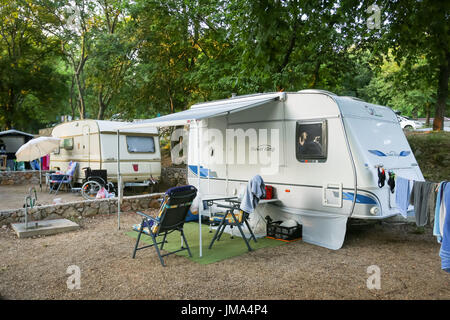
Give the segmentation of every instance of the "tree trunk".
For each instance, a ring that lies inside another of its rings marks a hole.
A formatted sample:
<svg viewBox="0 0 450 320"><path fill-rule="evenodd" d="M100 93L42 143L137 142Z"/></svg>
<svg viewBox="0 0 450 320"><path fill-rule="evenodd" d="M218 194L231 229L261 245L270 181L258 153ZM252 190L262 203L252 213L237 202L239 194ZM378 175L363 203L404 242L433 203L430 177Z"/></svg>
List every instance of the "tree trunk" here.
<svg viewBox="0 0 450 320"><path fill-rule="evenodd" d="M444 127L444 118L446 106L446 102L448 95L448 89L449 77L450 73L449 66L450 54L447 54L447 58L444 64L441 65L439 69L439 76L438 85L437 100L435 110L435 115L433 123L433 130L442 131Z"/></svg>
<svg viewBox="0 0 450 320"><path fill-rule="evenodd" d="M74 92L74 87L75 83L74 80L74 76L72 76L71 86L70 91L70 95L69 100L71 108L71 112L72 120L76 119L75 118L75 114L76 106L74 106L73 96Z"/></svg>
<svg viewBox="0 0 450 320"><path fill-rule="evenodd" d="M430 125L430 121L431 107L431 103L429 102L427 103L426 104L426 119L425 126L429 127L428 126Z"/></svg>
<svg viewBox="0 0 450 320"><path fill-rule="evenodd" d="M289 62L290 57L293 51L296 44L298 29L299 24L299 20L297 19L295 22L293 29L292 34L290 41L289 46L286 52L283 60L281 64L278 68L278 73L281 73L287 65Z"/></svg>
<svg viewBox="0 0 450 320"><path fill-rule="evenodd" d="M104 111L105 113L106 106L103 99L103 89L102 87L99 91L98 98L98 105L99 109L98 112L97 119L102 120L103 120L104 116Z"/></svg>
<svg viewBox="0 0 450 320"><path fill-rule="evenodd" d="M85 119L85 113L86 113L84 97L83 90L80 79L79 74L75 74L75 76L77 84L78 92L79 106L79 110L80 118L81 120Z"/></svg>
<svg viewBox="0 0 450 320"><path fill-rule="evenodd" d="M310 88L314 89L316 86L319 80L319 74L321 63L320 61L317 61L315 67L314 73L313 74L313 78L309 86L309 88Z"/></svg>
<svg viewBox="0 0 450 320"><path fill-rule="evenodd" d="M99 103L99 111L97 117L98 120L104 120L104 115L106 107L104 103L101 100Z"/></svg>
<svg viewBox="0 0 450 320"><path fill-rule="evenodd" d="M5 130L9 130L13 128L13 116L15 108L15 104L14 89L12 89L12 88L8 90L9 99L5 106L5 115L4 113L5 121L4 119L5 125Z"/></svg>
<svg viewBox="0 0 450 320"><path fill-rule="evenodd" d="M173 100L169 92L170 109L170 113L173 113L174 111L174 105Z"/></svg>

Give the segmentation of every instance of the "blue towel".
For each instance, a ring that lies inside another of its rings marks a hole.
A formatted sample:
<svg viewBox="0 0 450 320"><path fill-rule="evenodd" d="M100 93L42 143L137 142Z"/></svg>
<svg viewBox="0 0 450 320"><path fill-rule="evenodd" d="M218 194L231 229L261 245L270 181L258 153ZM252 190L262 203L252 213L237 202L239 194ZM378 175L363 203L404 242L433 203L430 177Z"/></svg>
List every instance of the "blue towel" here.
<svg viewBox="0 0 450 320"><path fill-rule="evenodd" d="M256 175L248 182L246 190L240 206L241 210L248 213L252 213L255 209L260 199L265 197L265 185L263 180L260 175Z"/></svg>
<svg viewBox="0 0 450 320"><path fill-rule="evenodd" d="M443 191L443 199L446 212L444 219L443 231L442 238L442 243L440 251L441 262L441 266L443 270L450 273L450 213L449 215L450 207L450 184L447 183Z"/></svg>
<svg viewBox="0 0 450 320"><path fill-rule="evenodd" d="M32 160L30 163L30 165L33 171L34 170L39 170L40 166L39 168L39 164L38 160Z"/></svg>
<svg viewBox="0 0 450 320"><path fill-rule="evenodd" d="M440 243L442 242L442 236L440 232L440 213L442 189L446 186L446 182L441 182L438 189L436 200L435 210L435 214L433 230L433 235L437 237L437 242Z"/></svg>
<svg viewBox="0 0 450 320"><path fill-rule="evenodd" d="M409 180L401 177L397 175L396 182L396 191L395 198L396 204L401 214L404 218L407 218L407 212L409 204L410 193L410 189Z"/></svg>

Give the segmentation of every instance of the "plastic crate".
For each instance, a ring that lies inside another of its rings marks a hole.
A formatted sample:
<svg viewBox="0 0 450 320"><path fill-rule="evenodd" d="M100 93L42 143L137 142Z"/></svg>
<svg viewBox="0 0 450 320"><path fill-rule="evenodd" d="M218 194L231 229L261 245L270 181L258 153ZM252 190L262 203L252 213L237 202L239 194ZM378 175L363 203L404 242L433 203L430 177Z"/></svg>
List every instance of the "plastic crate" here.
<svg viewBox="0 0 450 320"><path fill-rule="evenodd" d="M300 225L289 227L279 226L283 222L281 221L268 221L267 226L267 236L270 237L277 239L288 240L293 240L298 239L302 237L302 226Z"/></svg>

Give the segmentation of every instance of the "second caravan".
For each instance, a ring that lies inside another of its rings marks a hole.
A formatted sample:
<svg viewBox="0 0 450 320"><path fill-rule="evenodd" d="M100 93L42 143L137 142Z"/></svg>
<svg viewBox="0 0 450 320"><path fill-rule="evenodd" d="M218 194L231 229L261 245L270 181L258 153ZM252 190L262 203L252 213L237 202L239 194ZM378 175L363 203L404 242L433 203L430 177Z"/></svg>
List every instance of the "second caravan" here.
<svg viewBox="0 0 450 320"><path fill-rule="evenodd" d="M74 177L76 182L81 183L84 176L82 168L89 167L93 169L107 169L108 181L117 182L117 153L118 149L117 130L121 128L119 137L120 155L120 170L122 181L129 184L134 183L149 185L160 179L161 171L161 160L158 131L156 128L132 129L121 130L123 126L131 124L126 122L93 120L78 120L57 125L52 132L52 136L61 138L61 147L50 156L50 169L58 168L64 171L70 161L78 162L77 170Z"/></svg>

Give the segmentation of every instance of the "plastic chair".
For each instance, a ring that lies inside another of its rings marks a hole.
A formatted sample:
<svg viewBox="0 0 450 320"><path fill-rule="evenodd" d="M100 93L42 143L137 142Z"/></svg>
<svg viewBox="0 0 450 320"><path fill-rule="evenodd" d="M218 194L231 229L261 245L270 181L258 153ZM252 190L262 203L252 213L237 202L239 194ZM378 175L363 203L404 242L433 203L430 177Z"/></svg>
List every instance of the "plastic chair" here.
<svg viewBox="0 0 450 320"><path fill-rule="evenodd" d="M77 162L74 162L70 161L67 171L64 173L56 173L50 174L49 181L50 186L50 190L49 194L55 191L55 195L57 194L63 184L64 185L70 190L72 189L72 183L75 172L77 166ZM55 189L56 186L56 191Z"/></svg>
<svg viewBox="0 0 450 320"><path fill-rule="evenodd" d="M134 259L138 250L144 249L150 247L154 247L162 265L165 266L163 257L180 251L187 250L191 258L192 254L184 234L183 228L189 208L197 194L197 190L194 186L188 185L187 186L175 187L166 191L158 216L155 218L144 213L138 211L137 214L141 215L143 219L140 225L134 225L133 229L139 232L132 257ZM179 231L182 239L181 249L175 251L169 252L165 254L161 254L160 250L163 250L167 235L175 231ZM151 237L153 244L141 247L139 247L139 242L143 232ZM162 242L157 242L158 236L163 236ZM184 248L183 244L187 245ZM160 248L157 246L161 244Z"/></svg>

